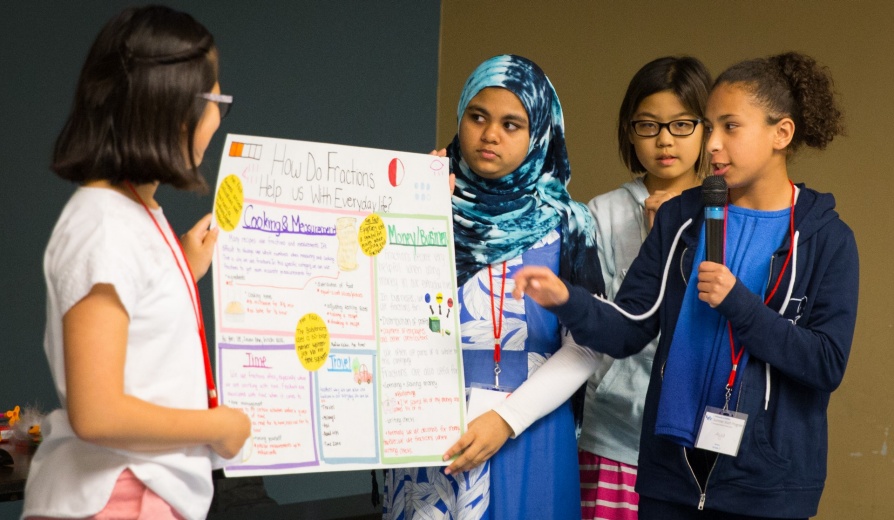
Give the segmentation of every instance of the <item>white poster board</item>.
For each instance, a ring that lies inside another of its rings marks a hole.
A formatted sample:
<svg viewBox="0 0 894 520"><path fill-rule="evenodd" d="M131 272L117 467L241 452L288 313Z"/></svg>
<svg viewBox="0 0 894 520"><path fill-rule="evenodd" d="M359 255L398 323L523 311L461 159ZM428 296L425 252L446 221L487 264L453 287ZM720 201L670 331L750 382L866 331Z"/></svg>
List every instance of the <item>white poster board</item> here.
<svg viewBox="0 0 894 520"><path fill-rule="evenodd" d="M243 409L252 419L252 437L240 457L225 468L226 475L237 476L441 465L441 455L464 431L465 402L456 294L454 251L447 160L429 155L232 134L227 136L215 191L214 220L220 231L213 262L217 384L222 404Z"/></svg>

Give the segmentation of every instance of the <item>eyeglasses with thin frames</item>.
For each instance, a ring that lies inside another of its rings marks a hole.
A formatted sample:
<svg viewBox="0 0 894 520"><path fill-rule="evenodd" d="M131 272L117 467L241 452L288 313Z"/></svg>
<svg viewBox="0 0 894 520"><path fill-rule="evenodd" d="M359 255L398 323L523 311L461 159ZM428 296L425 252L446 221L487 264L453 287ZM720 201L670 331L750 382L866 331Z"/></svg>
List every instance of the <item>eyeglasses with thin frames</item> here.
<svg viewBox="0 0 894 520"><path fill-rule="evenodd" d="M641 137L654 137L658 136L663 128L667 128L669 133L673 136L678 137L685 137L693 134L696 128L702 121L699 119L680 119L662 123L650 120L635 120L630 122L635 134Z"/></svg>
<svg viewBox="0 0 894 520"><path fill-rule="evenodd" d="M197 95L197 97L213 102L217 104L220 112L220 118L222 119L226 117L230 111L233 103L233 96L213 93L202 93Z"/></svg>

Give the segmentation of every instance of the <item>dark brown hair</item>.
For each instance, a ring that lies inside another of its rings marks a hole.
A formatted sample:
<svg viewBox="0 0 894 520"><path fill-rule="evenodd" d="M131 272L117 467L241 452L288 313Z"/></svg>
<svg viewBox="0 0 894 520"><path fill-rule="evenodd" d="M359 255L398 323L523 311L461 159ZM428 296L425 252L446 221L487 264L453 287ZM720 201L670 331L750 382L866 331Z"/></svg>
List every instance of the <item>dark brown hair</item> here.
<svg viewBox="0 0 894 520"><path fill-rule="evenodd" d="M774 124L788 116L795 122L795 132L787 150L793 153L802 145L822 150L838 135L844 133L843 116L836 98L833 81L828 68L819 64L809 56L794 51L769 57L744 61L729 68L717 78L714 87L724 83L738 85L748 92L767 113L767 124Z"/></svg>
<svg viewBox="0 0 894 520"><path fill-rule="evenodd" d="M703 120L711 81L710 73L700 60L687 56L658 58L646 64L634 75L629 84L620 108L618 122L618 141L620 157L627 168L636 175L648 172L636 156L635 149L630 139L632 129L630 122L641 102L650 95L665 91L673 92L684 107L699 118ZM695 165L696 174L702 175L707 167L703 145L702 151Z"/></svg>
<svg viewBox="0 0 894 520"><path fill-rule="evenodd" d="M138 185L157 181L182 189L207 190L207 183L199 172L193 156L193 140L196 128L207 102L196 96L212 89L218 78L217 54L212 34L189 15L159 5L127 9L107 22L93 43L79 77L72 110L55 144L52 168L60 177L79 183L103 179L115 184L128 181Z"/></svg>

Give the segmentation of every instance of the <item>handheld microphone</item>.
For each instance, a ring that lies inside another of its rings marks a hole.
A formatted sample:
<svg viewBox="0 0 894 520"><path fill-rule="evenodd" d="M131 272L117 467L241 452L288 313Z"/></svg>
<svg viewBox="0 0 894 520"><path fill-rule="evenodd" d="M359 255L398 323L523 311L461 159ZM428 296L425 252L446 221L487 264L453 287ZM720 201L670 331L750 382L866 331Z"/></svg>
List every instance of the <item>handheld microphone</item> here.
<svg viewBox="0 0 894 520"><path fill-rule="evenodd" d="M705 216L706 260L717 263L723 263L724 255L724 207L727 201L727 186L724 177L711 175L704 180L701 188L702 200L705 206Z"/></svg>

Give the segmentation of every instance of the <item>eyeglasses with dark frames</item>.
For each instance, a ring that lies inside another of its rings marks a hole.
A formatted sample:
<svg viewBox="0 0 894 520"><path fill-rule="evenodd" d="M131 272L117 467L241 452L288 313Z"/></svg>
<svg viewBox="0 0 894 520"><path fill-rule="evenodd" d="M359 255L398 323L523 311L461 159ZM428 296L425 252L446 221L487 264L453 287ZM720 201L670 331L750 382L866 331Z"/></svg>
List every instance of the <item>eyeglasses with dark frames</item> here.
<svg viewBox="0 0 894 520"><path fill-rule="evenodd" d="M669 133L673 136L680 137L688 136L693 134L698 124L703 122L699 119L680 119L662 123L650 120L635 120L630 122L635 134L641 137L654 137L658 136L663 128L667 128Z"/></svg>
<svg viewBox="0 0 894 520"><path fill-rule="evenodd" d="M213 102L217 104L220 112L220 118L222 119L226 117L230 111L233 103L233 98L231 95L227 95L211 93L202 93L197 95L197 97Z"/></svg>

